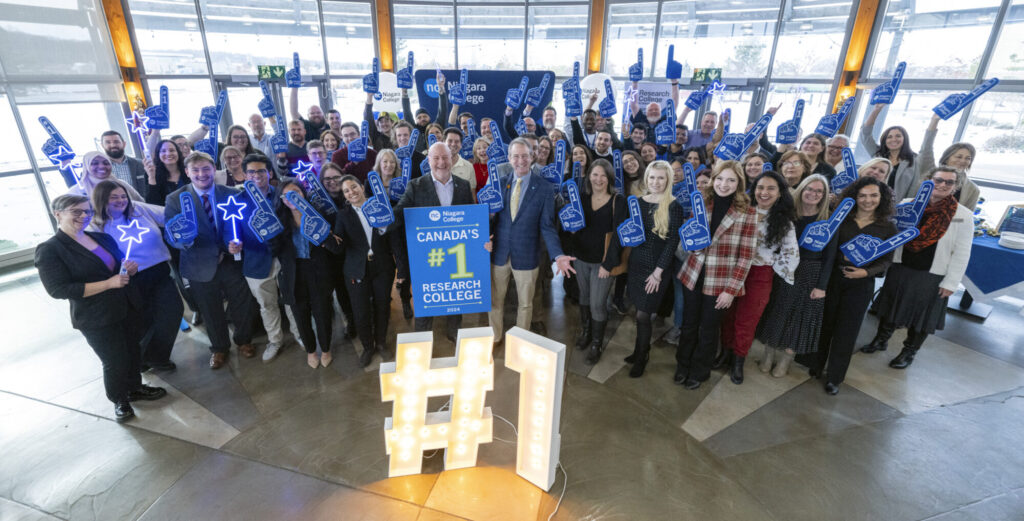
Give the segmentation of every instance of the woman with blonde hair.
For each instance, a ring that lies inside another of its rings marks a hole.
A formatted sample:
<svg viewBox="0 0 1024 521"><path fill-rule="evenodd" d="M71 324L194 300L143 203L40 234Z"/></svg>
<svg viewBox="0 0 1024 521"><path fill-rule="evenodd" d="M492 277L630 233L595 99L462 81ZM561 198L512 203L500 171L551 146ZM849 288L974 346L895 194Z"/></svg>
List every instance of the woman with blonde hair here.
<svg viewBox="0 0 1024 521"><path fill-rule="evenodd" d="M884 183L887 182L888 177L892 169L892 164L888 159L875 157L869 160L858 167L858 177L872 177Z"/></svg>
<svg viewBox="0 0 1024 521"><path fill-rule="evenodd" d="M683 294L685 314L676 355L677 366L673 381L693 391L708 379L718 343L719 330L724 313L733 303L734 298L744 294L744 283L756 254L757 238L757 213L745 191L745 175L739 162L731 160L717 162L711 175L711 187L703 192L709 231L712 239L708 248L692 252L678 276L684 286Z"/></svg>
<svg viewBox="0 0 1024 521"><path fill-rule="evenodd" d="M487 167L488 159L487 150L489 143L486 139L481 137L474 141L472 162L476 180L476 187L483 187L487 182L489 174Z"/></svg>
<svg viewBox="0 0 1024 521"><path fill-rule="evenodd" d="M389 188L391 180L401 175L400 162L392 149L385 148L378 152L375 160L374 171L378 173L385 189ZM373 195L368 181L367 180L364 187L365 193Z"/></svg>
<svg viewBox="0 0 1024 521"><path fill-rule="evenodd" d="M642 376L649 358L649 351L652 332L652 317L657 311L669 282L668 277L663 277L663 273L671 265L675 250L679 242L678 229L683 223L683 209L675 200L671 192L672 169L668 162L658 160L649 164L644 174L644 192L638 199L645 237L645 242L632 248L628 269L628 281L629 295L636 308L637 333L634 352L625 360L633 365L629 374L633 378Z"/></svg>
<svg viewBox="0 0 1024 521"><path fill-rule="evenodd" d="M793 284L775 284L756 335L765 346L765 352L759 366L760 371L776 377L785 376L794 357L800 356L797 361L811 367L811 358L817 351L824 309L824 300L837 250L837 243L834 239L823 249L817 252L801 247L799 251L799 264L795 272ZM829 200L830 186L828 181L822 174L812 174L797 186L793 195L797 216L795 233L798 239L807 227L815 222L825 220L829 217Z"/></svg>

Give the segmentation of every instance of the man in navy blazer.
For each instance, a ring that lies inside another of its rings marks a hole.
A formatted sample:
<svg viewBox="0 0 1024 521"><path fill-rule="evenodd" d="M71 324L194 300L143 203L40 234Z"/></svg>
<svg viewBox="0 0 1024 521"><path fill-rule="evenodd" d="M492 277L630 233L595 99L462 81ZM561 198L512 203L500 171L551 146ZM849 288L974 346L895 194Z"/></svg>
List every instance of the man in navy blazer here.
<svg viewBox="0 0 1024 521"><path fill-rule="evenodd" d="M242 253L242 271L249 289L258 304L262 320L268 336L268 342L262 357L263 362L269 362L278 354L284 343L284 330L288 329L287 321L282 319L282 309L278 301L279 291L277 277L282 265L278 258L282 245L282 235L261 241L247 224L255 209L256 205L249 193L243 190L236 200L246 205L242 212L243 218L237 222L239 242L228 242L228 249L231 254ZM249 154L243 160L242 167L247 180L251 181L269 202L276 213L281 204L280 193L269 181L271 165L267 157L260 154Z"/></svg>
<svg viewBox="0 0 1024 521"><path fill-rule="evenodd" d="M575 272L571 265L573 258L563 254L555 224L555 186L536 173L531 173L532 151L529 141L517 137L508 146L508 155L514 171L501 179L504 207L500 212L492 215L491 224L492 235L492 305L489 314L489 322L499 343L504 333L503 325L504 303L510 277L514 278L519 302L516 325L529 331L532 321L534 290L539 271L540 241L543 240L549 254L555 259L559 272L566 276Z"/></svg>
<svg viewBox="0 0 1024 521"><path fill-rule="evenodd" d="M241 261L235 261L224 239L223 230L227 225L217 204L226 202L229 196L239 194L236 190L214 183L215 162L207 153L193 152L185 159L185 170L192 183L169 194L165 202L165 217L168 221L181 213L180 195L185 192L192 198L196 213L198 236L189 244L171 241L172 246L180 250L180 275L188 280L200 312L204 318L211 345L210 369L219 369L226 363L231 342L229 338L226 316L222 304L225 298L228 302L228 312L234 325L234 339L242 356L251 357L256 353L252 345L252 320L255 309L255 303L244 278Z"/></svg>

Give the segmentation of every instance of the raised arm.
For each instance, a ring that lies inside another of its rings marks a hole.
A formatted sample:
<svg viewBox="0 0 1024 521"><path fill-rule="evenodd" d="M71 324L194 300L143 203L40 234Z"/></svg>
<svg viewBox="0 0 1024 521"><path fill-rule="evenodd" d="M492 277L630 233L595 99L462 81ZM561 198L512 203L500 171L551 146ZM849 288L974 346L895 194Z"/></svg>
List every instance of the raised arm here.
<svg viewBox="0 0 1024 521"><path fill-rule="evenodd" d="M298 102L298 88L294 87L290 89L289 100L289 112L292 119L297 120L301 119Z"/></svg>

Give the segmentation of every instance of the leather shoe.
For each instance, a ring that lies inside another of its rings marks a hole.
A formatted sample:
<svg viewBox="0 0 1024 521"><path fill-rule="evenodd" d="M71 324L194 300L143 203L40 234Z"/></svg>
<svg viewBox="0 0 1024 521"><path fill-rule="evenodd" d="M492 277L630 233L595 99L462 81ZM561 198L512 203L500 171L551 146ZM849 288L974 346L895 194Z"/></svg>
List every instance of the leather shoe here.
<svg viewBox="0 0 1024 521"><path fill-rule="evenodd" d="M413 318L414 313L410 301L402 300L403 315L405 319Z"/></svg>
<svg viewBox="0 0 1024 521"><path fill-rule="evenodd" d="M700 387L702 382L694 378L688 377L682 382L683 387L689 390L695 390Z"/></svg>
<svg viewBox="0 0 1024 521"><path fill-rule="evenodd" d="M824 389L827 395L835 395L839 392L839 388L838 384L834 384L830 382L826 382L824 385Z"/></svg>
<svg viewBox="0 0 1024 521"><path fill-rule="evenodd" d="M118 423L123 423L135 417L134 411L130 404L127 400L116 402L115 407L115 421Z"/></svg>
<svg viewBox="0 0 1024 521"><path fill-rule="evenodd" d="M256 350L252 344L244 344L237 347L240 354L246 358L252 358L256 355Z"/></svg>
<svg viewBox="0 0 1024 521"><path fill-rule="evenodd" d="M218 352L211 355L210 363L209 364L211 369L216 370L221 368L227 363L228 357L228 353L222 353Z"/></svg>
<svg viewBox="0 0 1024 521"><path fill-rule="evenodd" d="M360 366L364 368L370 365L375 351L375 349L371 348L364 348L364 349L360 356L359 360Z"/></svg>
<svg viewBox="0 0 1024 521"><path fill-rule="evenodd" d="M688 375L686 370L682 368L677 367L677 368L674 374L673 381L676 384L683 384L686 379Z"/></svg>
<svg viewBox="0 0 1024 521"><path fill-rule="evenodd" d="M167 393L165 389L158 387L154 387L146 385L142 385L139 389L130 392L128 400L131 401L151 401L159 399L167 395Z"/></svg>

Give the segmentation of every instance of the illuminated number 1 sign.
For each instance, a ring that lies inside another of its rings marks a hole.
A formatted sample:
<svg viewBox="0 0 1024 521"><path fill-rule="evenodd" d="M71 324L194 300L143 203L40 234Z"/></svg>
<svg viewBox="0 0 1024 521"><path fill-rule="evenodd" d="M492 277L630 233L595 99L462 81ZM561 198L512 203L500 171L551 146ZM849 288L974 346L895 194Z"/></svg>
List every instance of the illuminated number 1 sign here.
<svg viewBox="0 0 1024 521"><path fill-rule="evenodd" d="M459 330L455 357L432 359L432 334L428 332L398 334L396 362L380 364L382 401L394 401L392 417L385 419L385 441L390 477L421 473L423 450L445 449L445 469L475 467L479 444L492 442L493 420L490 408L484 406L486 392L493 390L494 366L491 350L494 332L488 327ZM517 474L545 490L553 485L560 448L559 424L565 354L564 345L517 327L506 333L506 367L520 373L517 458ZM428 397L451 395L451 408L444 411L426 413Z"/></svg>

